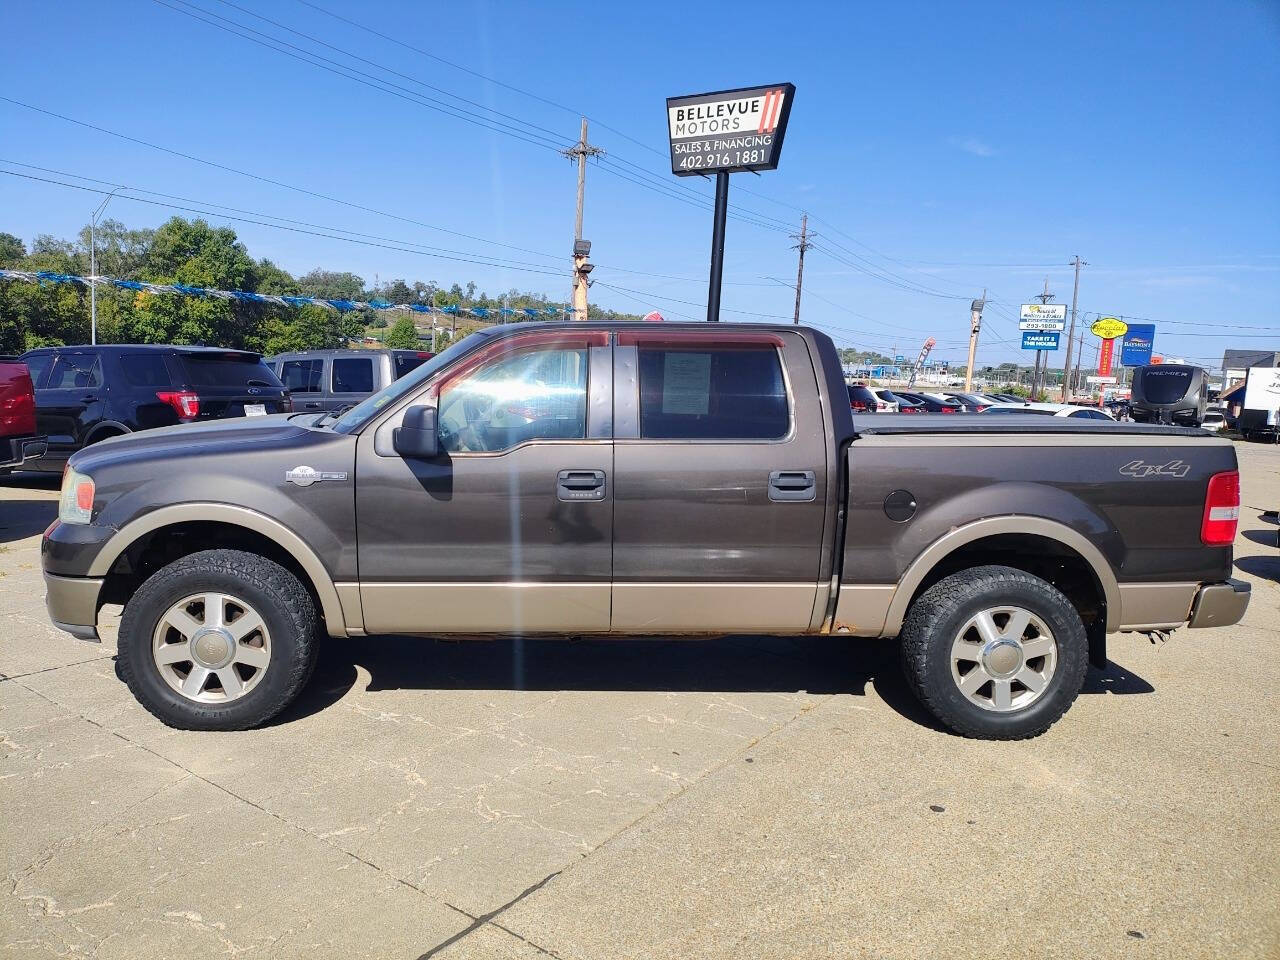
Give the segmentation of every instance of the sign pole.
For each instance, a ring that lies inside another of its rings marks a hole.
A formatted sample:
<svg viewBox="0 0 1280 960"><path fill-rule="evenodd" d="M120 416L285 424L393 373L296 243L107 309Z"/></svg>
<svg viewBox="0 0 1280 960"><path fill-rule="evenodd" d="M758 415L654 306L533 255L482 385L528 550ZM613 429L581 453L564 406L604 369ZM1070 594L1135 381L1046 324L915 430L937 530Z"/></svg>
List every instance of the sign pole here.
<svg viewBox="0 0 1280 960"><path fill-rule="evenodd" d="M719 322L728 198L729 182L729 171L721 170L716 173L716 187L707 312L707 322Z"/></svg>

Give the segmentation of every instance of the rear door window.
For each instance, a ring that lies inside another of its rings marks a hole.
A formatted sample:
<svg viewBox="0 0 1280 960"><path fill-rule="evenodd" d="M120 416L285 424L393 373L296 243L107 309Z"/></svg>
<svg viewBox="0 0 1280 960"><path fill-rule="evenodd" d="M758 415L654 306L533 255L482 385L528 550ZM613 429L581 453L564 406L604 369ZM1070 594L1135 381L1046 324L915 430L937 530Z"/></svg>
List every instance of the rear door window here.
<svg viewBox="0 0 1280 960"><path fill-rule="evenodd" d="M230 353L226 354L211 353L207 354L186 354L181 356L181 361L186 373L188 382L195 387L242 387L250 385L271 387L280 385L280 381L262 360L251 355Z"/></svg>
<svg viewBox="0 0 1280 960"><path fill-rule="evenodd" d="M133 386L144 387L166 387L171 385L171 377L163 355L157 352L147 353L123 354L119 359L120 365L127 383Z"/></svg>
<svg viewBox="0 0 1280 960"><path fill-rule="evenodd" d="M35 389L43 389L47 383L47 378L53 359L53 354L34 354L22 358L26 364Z"/></svg>
<svg viewBox="0 0 1280 960"><path fill-rule="evenodd" d="M393 354L394 372L396 378L402 377L422 364L433 355L428 352L420 352L398 351Z"/></svg>
<svg viewBox="0 0 1280 960"><path fill-rule="evenodd" d="M372 393L374 389L373 357L335 357L332 362L332 393Z"/></svg>
<svg viewBox="0 0 1280 960"><path fill-rule="evenodd" d="M767 345L745 345L741 347L654 345L638 345L640 401L640 437L651 439L775 440L784 438L790 430L790 410L778 349Z"/></svg>
<svg viewBox="0 0 1280 960"><path fill-rule="evenodd" d="M102 386L101 366L99 358L93 354L59 354L53 366L48 386L49 389L81 389L96 388Z"/></svg>
<svg viewBox="0 0 1280 960"><path fill-rule="evenodd" d="M293 393L321 392L321 383L323 360L315 359L287 360L283 362L280 378L286 389Z"/></svg>

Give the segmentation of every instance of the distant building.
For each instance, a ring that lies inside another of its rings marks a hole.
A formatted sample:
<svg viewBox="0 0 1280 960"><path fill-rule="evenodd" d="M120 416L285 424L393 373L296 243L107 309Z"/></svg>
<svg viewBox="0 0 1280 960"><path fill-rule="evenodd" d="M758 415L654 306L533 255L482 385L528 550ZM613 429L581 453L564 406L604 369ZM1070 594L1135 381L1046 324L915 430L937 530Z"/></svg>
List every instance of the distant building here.
<svg viewBox="0 0 1280 960"><path fill-rule="evenodd" d="M1280 351L1241 350L1226 349L1222 365L1223 376L1222 389L1227 391L1233 384L1243 381L1246 377L1246 370L1251 367L1280 367Z"/></svg>

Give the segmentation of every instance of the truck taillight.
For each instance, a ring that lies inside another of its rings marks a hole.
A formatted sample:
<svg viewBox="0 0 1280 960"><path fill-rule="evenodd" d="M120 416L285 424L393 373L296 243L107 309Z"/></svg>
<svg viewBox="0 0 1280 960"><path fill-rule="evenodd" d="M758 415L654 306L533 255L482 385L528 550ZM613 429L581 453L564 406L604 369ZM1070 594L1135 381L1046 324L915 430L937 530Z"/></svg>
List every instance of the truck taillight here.
<svg viewBox="0 0 1280 960"><path fill-rule="evenodd" d="M1207 487L1202 521L1201 536L1203 544L1220 546L1233 544L1236 537L1240 508L1240 481L1238 471L1227 471L1211 475Z"/></svg>
<svg viewBox="0 0 1280 960"><path fill-rule="evenodd" d="M156 394L158 399L172 407L181 418L195 418L199 412L199 399L196 393L188 391L161 391Z"/></svg>

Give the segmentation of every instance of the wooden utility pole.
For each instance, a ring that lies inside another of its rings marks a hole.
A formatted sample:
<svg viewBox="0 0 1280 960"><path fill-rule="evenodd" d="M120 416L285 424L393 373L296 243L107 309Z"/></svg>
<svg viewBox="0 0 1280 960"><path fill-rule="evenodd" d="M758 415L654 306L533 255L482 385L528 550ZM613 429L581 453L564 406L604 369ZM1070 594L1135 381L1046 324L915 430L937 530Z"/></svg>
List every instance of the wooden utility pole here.
<svg viewBox="0 0 1280 960"><path fill-rule="evenodd" d="M984 287L982 298L971 302L971 332L964 388L966 393L970 392L972 383L978 337L980 331L981 317L985 302L986 291Z"/></svg>
<svg viewBox="0 0 1280 960"><path fill-rule="evenodd" d="M566 156L577 161L577 194L573 253L573 294L574 320L585 322L588 318L588 276L594 266L588 262L591 247L590 242L583 240L582 236L586 161L587 157L601 155L605 151L588 143L588 120L582 116L580 139L574 146L561 152Z"/></svg>
<svg viewBox="0 0 1280 960"><path fill-rule="evenodd" d="M1074 277L1070 324L1068 332L1067 347L1063 370L1063 383L1060 402L1067 403L1070 386L1072 354L1076 323L1080 268L1088 263L1084 261L1076 254L1071 263L1074 267Z"/></svg>
<svg viewBox="0 0 1280 960"><path fill-rule="evenodd" d="M810 235L807 234L807 213L803 213L801 227L799 235L790 235L799 242L792 248L798 250L798 261L797 278L795 290L794 324L799 325L800 319L801 293L802 289L805 252L811 245Z"/></svg>

